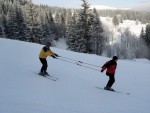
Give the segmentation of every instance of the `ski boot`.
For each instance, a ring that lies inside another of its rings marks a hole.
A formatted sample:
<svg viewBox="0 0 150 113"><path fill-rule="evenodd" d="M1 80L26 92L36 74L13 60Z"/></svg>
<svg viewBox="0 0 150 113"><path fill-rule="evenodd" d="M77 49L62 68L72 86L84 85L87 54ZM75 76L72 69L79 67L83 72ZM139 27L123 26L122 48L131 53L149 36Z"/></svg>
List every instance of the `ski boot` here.
<svg viewBox="0 0 150 113"><path fill-rule="evenodd" d="M110 87L104 87L105 90L114 91L115 93L115 90Z"/></svg>
<svg viewBox="0 0 150 113"><path fill-rule="evenodd" d="M43 73L45 72L39 72L39 75L46 77L47 76Z"/></svg>

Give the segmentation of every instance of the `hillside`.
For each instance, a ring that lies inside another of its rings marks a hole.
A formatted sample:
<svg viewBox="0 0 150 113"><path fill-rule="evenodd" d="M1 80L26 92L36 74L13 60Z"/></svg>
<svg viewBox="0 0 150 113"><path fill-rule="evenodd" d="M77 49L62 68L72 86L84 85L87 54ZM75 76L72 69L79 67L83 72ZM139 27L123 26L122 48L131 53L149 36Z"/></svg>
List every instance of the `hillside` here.
<svg viewBox="0 0 150 113"><path fill-rule="evenodd" d="M48 72L53 76L58 78L58 81L53 81L36 74L39 72L41 65L38 58L39 52L43 46L38 44L18 41L5 39L0 38L0 49L1 53L0 66L0 87L1 91L0 96L0 113L148 113L150 112L149 108L150 100L149 96L150 94L149 86L150 88L150 71L149 69L150 65L150 61L142 59L130 60L119 60L116 75L116 81L113 87L116 90L122 92L121 94L102 90L95 87L103 88L107 82L108 78L105 74L95 70L84 67L89 65L82 64L82 66L77 65L76 66L76 61L81 61L100 66L98 67L91 67L100 70L100 67L110 58L99 56L73 52L52 47L51 49L55 52L61 56L60 59L54 59L51 57L47 58L49 67L48 68ZM60 60L64 57L77 60L68 62ZM127 91L130 95L125 94Z"/></svg>

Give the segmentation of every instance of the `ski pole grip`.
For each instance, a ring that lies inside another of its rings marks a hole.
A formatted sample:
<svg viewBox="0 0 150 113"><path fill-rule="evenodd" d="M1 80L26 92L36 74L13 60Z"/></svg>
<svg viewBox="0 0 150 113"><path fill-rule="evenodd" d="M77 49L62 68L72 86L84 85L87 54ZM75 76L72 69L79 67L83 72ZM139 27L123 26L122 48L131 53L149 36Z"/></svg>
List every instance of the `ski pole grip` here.
<svg viewBox="0 0 150 113"><path fill-rule="evenodd" d="M84 62L78 61L79 63L83 63Z"/></svg>
<svg viewBox="0 0 150 113"><path fill-rule="evenodd" d="M83 66L78 63L77 64L79 66Z"/></svg>

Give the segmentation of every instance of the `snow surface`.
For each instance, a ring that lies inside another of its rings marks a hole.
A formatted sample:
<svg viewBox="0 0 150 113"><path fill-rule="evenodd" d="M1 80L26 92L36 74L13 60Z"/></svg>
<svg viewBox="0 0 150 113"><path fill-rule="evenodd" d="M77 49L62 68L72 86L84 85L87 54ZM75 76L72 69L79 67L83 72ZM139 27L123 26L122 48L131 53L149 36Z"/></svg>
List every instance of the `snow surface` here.
<svg viewBox="0 0 150 113"><path fill-rule="evenodd" d="M47 58L48 64L48 72L53 76L59 78L57 81L52 81L46 78L37 75L41 67L41 64L38 57L40 51L43 46L38 44L5 39L0 38L0 49L1 53L0 64L0 113L150 113L149 104L150 106L150 97L149 99L150 91L149 89L150 85L150 62L147 60L138 59L130 61L131 60L118 60L118 66L116 72L116 81L112 88L125 94L121 94L112 92L99 89L95 87L99 87L103 88L106 84L109 78L105 74L95 70L90 69L74 64L57 59L53 59L52 57ZM51 49L58 54L63 56L59 58L65 57L86 63L94 64L100 67L91 67L100 70L100 68L109 58L93 55L78 53L60 49L52 48ZM130 93L130 95L125 95L126 91Z"/></svg>

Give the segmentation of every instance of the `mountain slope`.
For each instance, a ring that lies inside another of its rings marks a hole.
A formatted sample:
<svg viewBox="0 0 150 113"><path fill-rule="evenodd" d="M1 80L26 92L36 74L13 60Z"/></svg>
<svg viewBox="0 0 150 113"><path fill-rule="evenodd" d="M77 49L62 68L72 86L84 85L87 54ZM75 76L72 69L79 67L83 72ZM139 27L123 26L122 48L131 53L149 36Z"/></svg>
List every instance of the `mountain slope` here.
<svg viewBox="0 0 150 113"><path fill-rule="evenodd" d="M115 89L122 92L130 92L131 95L119 94L98 89L95 87L99 87L103 88L107 82L108 79L105 73L101 73L98 71L86 68L75 64L75 61L70 61L71 63L56 59L50 58L52 57L47 58L49 67L48 68L48 72L53 76L60 78L55 82L40 76L36 74L40 69L41 65L39 61L38 56L39 52L43 46L38 44L31 43L5 39L0 38L0 49L1 53L0 66L0 87L1 91L0 96L0 113L100 113L98 112L105 113L150 113L149 109L150 99L149 100L150 91L148 90L150 86L150 78L149 73L150 61L137 61L119 60L116 75L116 81L113 87ZM78 53L54 48L50 48L55 52L61 56L76 60L100 66L107 61L109 58L102 57L98 56ZM93 67L100 70L100 68Z"/></svg>

